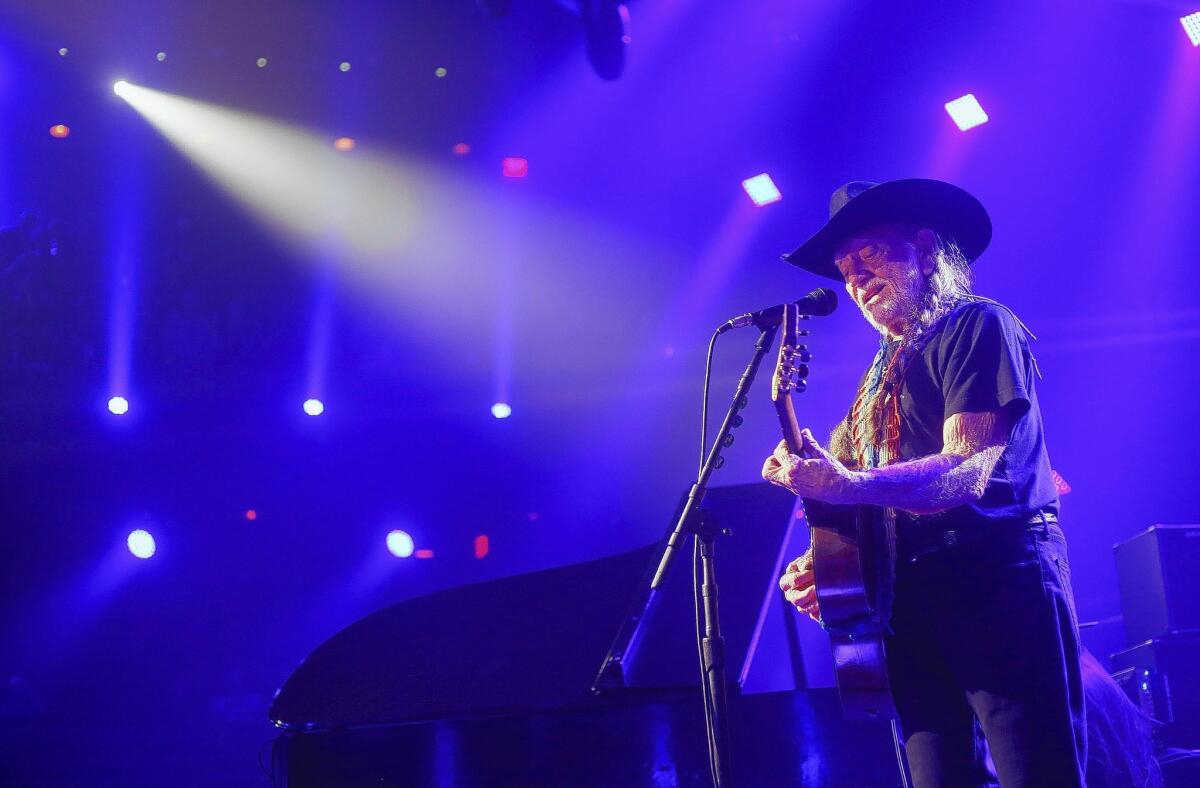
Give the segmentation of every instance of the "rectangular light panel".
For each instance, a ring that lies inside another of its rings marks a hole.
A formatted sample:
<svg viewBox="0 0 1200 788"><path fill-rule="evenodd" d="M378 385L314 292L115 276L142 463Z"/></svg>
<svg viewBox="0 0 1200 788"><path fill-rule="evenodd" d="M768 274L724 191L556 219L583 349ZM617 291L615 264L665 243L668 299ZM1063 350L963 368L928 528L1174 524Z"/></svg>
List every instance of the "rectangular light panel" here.
<svg viewBox="0 0 1200 788"><path fill-rule="evenodd" d="M945 104L946 110L957 125L963 132L987 122L989 118L973 94L969 93Z"/></svg>
<svg viewBox="0 0 1200 788"><path fill-rule="evenodd" d="M781 200L781 194L768 174L764 173L742 181L742 186L755 205L760 207Z"/></svg>
<svg viewBox="0 0 1200 788"><path fill-rule="evenodd" d="M1200 10L1179 19L1193 46L1200 46Z"/></svg>

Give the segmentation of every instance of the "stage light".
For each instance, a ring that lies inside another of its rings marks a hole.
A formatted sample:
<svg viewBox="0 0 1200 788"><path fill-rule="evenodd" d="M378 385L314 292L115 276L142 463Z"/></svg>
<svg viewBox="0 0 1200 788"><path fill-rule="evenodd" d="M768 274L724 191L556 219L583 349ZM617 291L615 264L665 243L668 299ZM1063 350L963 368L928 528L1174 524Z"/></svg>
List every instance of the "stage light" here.
<svg viewBox="0 0 1200 788"><path fill-rule="evenodd" d="M455 155L462 156L469 155L471 148L466 142L459 142L452 147L452 151Z"/></svg>
<svg viewBox="0 0 1200 788"><path fill-rule="evenodd" d="M115 396L108 400L108 410L115 415L123 415L127 413L129 409L129 404L125 397Z"/></svg>
<svg viewBox="0 0 1200 788"><path fill-rule="evenodd" d="M249 521L255 521L258 517L256 510L252 509L248 509L245 513L245 519Z"/></svg>
<svg viewBox="0 0 1200 788"><path fill-rule="evenodd" d="M166 53L162 51L158 51L155 56L157 61L161 62L165 61L166 57Z"/></svg>
<svg viewBox="0 0 1200 788"><path fill-rule="evenodd" d="M49 127L49 134L56 139L63 139L69 136L70 132L70 128L64 124L57 124Z"/></svg>
<svg viewBox="0 0 1200 788"><path fill-rule="evenodd" d="M351 69L351 65L349 61L344 61L339 64L339 70L342 72L347 72Z"/></svg>
<svg viewBox="0 0 1200 788"><path fill-rule="evenodd" d="M256 66L261 69L266 67L268 63L267 57L259 57L256 61Z"/></svg>
<svg viewBox="0 0 1200 788"><path fill-rule="evenodd" d="M483 559L490 551L490 543L488 535L479 535L475 537L474 544L474 555L476 559Z"/></svg>
<svg viewBox="0 0 1200 788"><path fill-rule="evenodd" d="M124 96L128 85L127 81L121 80L114 83L113 87L113 91L116 95L120 96Z"/></svg>
<svg viewBox="0 0 1200 788"><path fill-rule="evenodd" d="M448 73L446 68L442 67L438 67L435 71L435 76L439 78L445 77Z"/></svg>
<svg viewBox="0 0 1200 788"><path fill-rule="evenodd" d="M402 530L397 529L389 532L386 538L387 549L395 556L399 558L407 558L412 556L414 552L414 542L410 534Z"/></svg>
<svg viewBox="0 0 1200 788"><path fill-rule="evenodd" d="M528 161L520 157L505 157L502 162L502 172L505 177L512 178L522 178L526 176L528 172Z"/></svg>
<svg viewBox="0 0 1200 788"><path fill-rule="evenodd" d="M137 529L129 533L127 540L127 545L130 552L139 559L148 559L154 555L156 551L156 545L153 536L147 531L143 529Z"/></svg>
<svg viewBox="0 0 1200 788"><path fill-rule="evenodd" d="M69 51L67 47L62 47L58 50L58 54L63 57L68 55Z"/></svg>
<svg viewBox="0 0 1200 788"><path fill-rule="evenodd" d="M303 404L303 409L305 413L311 416L320 416L324 411L324 406L321 400L314 398L309 398Z"/></svg>
<svg viewBox="0 0 1200 788"><path fill-rule="evenodd" d="M1193 46L1200 47L1200 11L1198 11L1181 18L1180 21Z"/></svg>
<svg viewBox="0 0 1200 788"><path fill-rule="evenodd" d="M581 4L587 57L596 73L604 80L616 80L623 73L626 45L629 41L629 13L625 5L617 0L595 0Z"/></svg>
<svg viewBox="0 0 1200 788"><path fill-rule="evenodd" d="M781 194L771 178L768 174L764 173L742 181L742 186L755 205L760 207L781 200Z"/></svg>
<svg viewBox="0 0 1200 788"><path fill-rule="evenodd" d="M344 152L348 152L352 150L356 147L356 142L353 138L347 137L340 137L335 139L333 145L336 150Z"/></svg>
<svg viewBox="0 0 1200 788"><path fill-rule="evenodd" d="M989 118L976 98L973 94L967 94L959 98L945 104L945 108L961 131L966 131L987 122Z"/></svg>
<svg viewBox="0 0 1200 788"><path fill-rule="evenodd" d="M497 402L491 408L491 414L497 419L505 419L512 415L512 408L507 403Z"/></svg>
<svg viewBox="0 0 1200 788"><path fill-rule="evenodd" d="M416 550L414 554L416 558L421 559L429 559L434 557L434 551L431 549L426 549L424 548Z"/></svg>

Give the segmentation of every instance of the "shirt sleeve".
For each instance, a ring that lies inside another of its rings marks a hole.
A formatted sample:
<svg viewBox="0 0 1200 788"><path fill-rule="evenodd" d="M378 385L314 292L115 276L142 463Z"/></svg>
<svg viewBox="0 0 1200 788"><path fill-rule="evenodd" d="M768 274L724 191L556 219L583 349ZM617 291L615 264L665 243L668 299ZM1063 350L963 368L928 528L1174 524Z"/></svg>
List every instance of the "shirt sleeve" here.
<svg viewBox="0 0 1200 788"><path fill-rule="evenodd" d="M1005 307L984 302L975 302L963 307L949 318L942 355L942 385L945 420L956 413L994 411L1009 408L1014 421L1022 417L1030 408L1026 367L1027 346L1015 319Z"/></svg>

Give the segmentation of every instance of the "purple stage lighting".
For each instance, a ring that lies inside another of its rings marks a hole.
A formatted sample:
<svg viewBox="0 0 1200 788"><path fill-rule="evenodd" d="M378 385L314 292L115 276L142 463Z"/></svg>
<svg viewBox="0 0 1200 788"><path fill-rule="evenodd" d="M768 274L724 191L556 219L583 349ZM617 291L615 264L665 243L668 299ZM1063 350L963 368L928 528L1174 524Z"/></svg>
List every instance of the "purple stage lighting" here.
<svg viewBox="0 0 1200 788"><path fill-rule="evenodd" d="M742 186L755 205L760 207L781 200L781 193L768 174L763 173L742 181Z"/></svg>
<svg viewBox="0 0 1200 788"><path fill-rule="evenodd" d="M303 409L305 413L311 416L320 416L324 411L324 406L321 400L314 398L309 398L303 404Z"/></svg>
<svg viewBox="0 0 1200 788"><path fill-rule="evenodd" d="M136 557L142 559L148 559L154 555L156 550L155 540L149 532L143 529L137 529L129 533L127 540L128 549Z"/></svg>
<svg viewBox="0 0 1200 788"><path fill-rule="evenodd" d="M967 94L945 104L946 110L960 129L965 131L987 122L989 118L976 98L973 94Z"/></svg>
<svg viewBox="0 0 1200 788"><path fill-rule="evenodd" d="M115 415L123 415L127 413L129 409L129 402L123 397L119 396L115 396L110 398L107 405L110 412Z"/></svg>
<svg viewBox="0 0 1200 788"><path fill-rule="evenodd" d="M1200 46L1200 10L1181 18L1180 21L1193 46Z"/></svg>
<svg viewBox="0 0 1200 788"><path fill-rule="evenodd" d="M398 558L406 558L411 557L414 553L415 546L411 535L404 531L397 529L389 532L386 538L387 549Z"/></svg>
<svg viewBox="0 0 1200 788"><path fill-rule="evenodd" d="M498 419L505 419L512 415L512 409L507 403L497 402L491 408L492 415Z"/></svg>
<svg viewBox="0 0 1200 788"><path fill-rule="evenodd" d="M508 178L524 178L528 173L529 164L525 158L519 157L505 157L502 161L502 174Z"/></svg>

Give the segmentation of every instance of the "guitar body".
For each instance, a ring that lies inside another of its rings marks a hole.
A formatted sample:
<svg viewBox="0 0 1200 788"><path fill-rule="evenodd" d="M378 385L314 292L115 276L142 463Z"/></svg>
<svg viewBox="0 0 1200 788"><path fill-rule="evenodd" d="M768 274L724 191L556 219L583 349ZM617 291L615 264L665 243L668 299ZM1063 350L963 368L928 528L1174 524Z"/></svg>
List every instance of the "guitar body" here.
<svg viewBox="0 0 1200 788"><path fill-rule="evenodd" d="M830 637L834 661L834 671L845 716L852 719L895 719L896 715L888 678L884 640L891 612L895 563L894 516L880 507L835 505L809 499L802 501L810 528L817 599L823 625ZM803 457L805 453L791 395L804 389L809 357L806 347L797 344L799 317L790 304L785 309L778 364L772 381L772 396L789 451Z"/></svg>
<svg viewBox="0 0 1200 788"><path fill-rule="evenodd" d="M894 582L893 533L887 512L877 507L833 505L804 498L803 503L810 528L817 599L823 625L829 634L834 657L834 670L844 713L850 719L888 719L896 716L888 679L884 639L890 615Z"/></svg>

